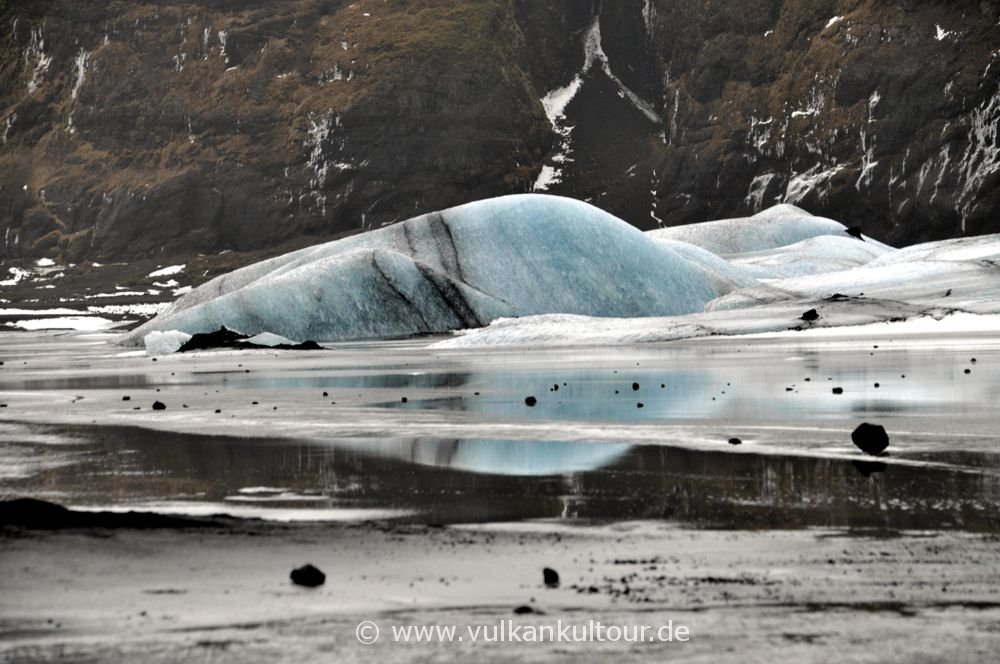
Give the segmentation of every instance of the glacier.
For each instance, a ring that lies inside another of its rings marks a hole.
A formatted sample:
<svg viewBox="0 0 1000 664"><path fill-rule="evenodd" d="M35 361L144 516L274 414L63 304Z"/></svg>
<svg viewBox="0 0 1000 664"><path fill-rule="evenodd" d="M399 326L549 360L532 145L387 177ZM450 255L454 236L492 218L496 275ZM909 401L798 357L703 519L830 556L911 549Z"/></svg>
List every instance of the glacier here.
<svg viewBox="0 0 1000 664"><path fill-rule="evenodd" d="M537 345L612 344L867 325L923 317L940 320L957 313L985 316L1000 314L1000 235L932 242L896 250L843 225L784 203L745 218L727 219L643 232L585 202L544 194L520 194L484 200L413 218L392 226L288 253L215 278L182 297L162 313L124 337L125 344L146 345L149 354L165 353L188 335L226 327L242 334L333 342L453 333L433 346L447 348L518 344ZM815 308L817 316L802 316Z"/></svg>
<svg viewBox="0 0 1000 664"><path fill-rule="evenodd" d="M619 219L582 201L541 194L520 194L479 201L414 218L395 225L282 255L213 279L182 297L164 312L131 333L125 341L138 346L151 331L208 332L223 326L250 335L268 332L289 338L329 341L402 337L483 326L498 318L558 312L594 316L632 317L674 315L701 311L709 301L753 281L738 270L696 248L660 242Z"/></svg>
<svg viewBox="0 0 1000 664"><path fill-rule="evenodd" d="M845 226L837 221L813 215L792 204L779 204L749 217L716 220L652 230L647 233L655 239L676 240L695 245L721 256L757 252L784 247L807 239L823 236L849 237ZM886 245L865 237L865 241L887 250Z"/></svg>
<svg viewBox="0 0 1000 664"><path fill-rule="evenodd" d="M580 316L550 315L500 319L488 327L435 343L435 348L463 348L512 345L555 346L661 342L702 337L785 333L850 334L860 337L914 334L1000 333L1000 234L925 243L900 249L886 249L849 239L845 246L837 236L825 252L814 252L813 258L826 263L831 271L799 274L780 278L761 278L756 285L735 289L706 304L704 311L687 315L633 319L600 319ZM733 264L764 255L788 266L802 260L803 243L831 241L819 236L791 244L782 251L773 250L732 255ZM820 316L814 321L803 321L802 315L813 308ZM866 251L878 255L862 263Z"/></svg>

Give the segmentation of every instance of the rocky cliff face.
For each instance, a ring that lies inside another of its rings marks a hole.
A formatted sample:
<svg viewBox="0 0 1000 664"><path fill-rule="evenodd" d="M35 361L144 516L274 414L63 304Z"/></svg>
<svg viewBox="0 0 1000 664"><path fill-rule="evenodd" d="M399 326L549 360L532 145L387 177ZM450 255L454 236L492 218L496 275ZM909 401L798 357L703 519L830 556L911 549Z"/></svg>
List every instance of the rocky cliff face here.
<svg viewBox="0 0 1000 664"><path fill-rule="evenodd" d="M897 243L1000 230L1000 148L1000 3L984 1L737 0L467 0L195 0L168 4L117 0L22 0L0 6L0 255L102 260L269 247L303 235L326 236L384 225L426 211L499 194L541 189L586 199L644 228L743 214L782 200L865 227L868 232Z"/></svg>

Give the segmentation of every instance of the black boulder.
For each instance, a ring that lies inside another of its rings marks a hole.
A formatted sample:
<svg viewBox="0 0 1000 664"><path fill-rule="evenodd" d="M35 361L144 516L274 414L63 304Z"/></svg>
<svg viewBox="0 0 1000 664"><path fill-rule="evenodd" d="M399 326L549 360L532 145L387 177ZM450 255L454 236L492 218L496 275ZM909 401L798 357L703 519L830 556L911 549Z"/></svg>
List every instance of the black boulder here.
<svg viewBox="0 0 1000 664"><path fill-rule="evenodd" d="M292 582L297 585L308 587L317 587L325 583L326 575L320 570L311 564L307 564L303 566L292 570L290 577Z"/></svg>
<svg viewBox="0 0 1000 664"><path fill-rule="evenodd" d="M852 440L857 447L866 453L873 456L877 456L883 453L889 445L889 438L883 426L866 423L862 423L851 434Z"/></svg>

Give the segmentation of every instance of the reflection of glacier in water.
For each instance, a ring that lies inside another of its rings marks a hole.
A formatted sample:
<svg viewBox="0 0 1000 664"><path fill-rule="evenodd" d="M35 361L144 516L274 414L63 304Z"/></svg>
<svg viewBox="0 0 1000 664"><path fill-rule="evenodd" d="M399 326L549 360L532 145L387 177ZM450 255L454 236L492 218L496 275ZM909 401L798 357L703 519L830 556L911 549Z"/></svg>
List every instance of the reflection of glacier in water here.
<svg viewBox="0 0 1000 664"><path fill-rule="evenodd" d="M503 420L539 420L630 423L710 418L722 420L766 420L839 419L863 415L962 413L988 402L999 381L978 376L974 379L962 373L966 365L954 363L954 358L930 352L879 349L875 343L863 354L839 352L860 344L856 339L838 349L834 343L828 352L799 349L765 358L726 349L699 353L672 353L665 349L652 367L582 369L568 366L544 370L508 371L501 367L478 370L279 378L281 388L328 387L398 390L395 394L412 396L374 404L380 407L408 411L458 411L485 418ZM537 399L531 408L523 400L530 395ZM429 394L425 399L411 395Z"/></svg>
<svg viewBox="0 0 1000 664"><path fill-rule="evenodd" d="M7 490L90 509L141 510L193 514L226 513L275 519L409 519L432 523L504 521L522 519L649 519L727 527L871 527L913 529L958 528L993 533L1000 518L1000 485L996 453L929 456L929 460L966 466L886 464L882 469L849 460L685 449L667 446L545 441L354 439L323 443L170 433L127 428L87 427L73 430L74 439L52 442L61 432L45 430L10 432L32 442L38 455L59 455L62 463L34 464L32 473L4 479Z"/></svg>
<svg viewBox="0 0 1000 664"><path fill-rule="evenodd" d="M383 457L390 457L418 464L486 474L521 476L546 476L595 470L613 463L624 455L632 446L627 444L602 443L597 444L536 440L513 440L366 439L354 441L338 441L332 444L339 449L347 449Z"/></svg>

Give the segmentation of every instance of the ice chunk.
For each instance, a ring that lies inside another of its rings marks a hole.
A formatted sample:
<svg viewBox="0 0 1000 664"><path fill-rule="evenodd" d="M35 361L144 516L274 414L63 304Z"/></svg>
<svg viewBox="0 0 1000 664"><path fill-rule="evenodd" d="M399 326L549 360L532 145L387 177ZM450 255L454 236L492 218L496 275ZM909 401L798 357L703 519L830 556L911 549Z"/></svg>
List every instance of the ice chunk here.
<svg viewBox="0 0 1000 664"><path fill-rule="evenodd" d="M177 329L190 333L211 331L222 325L249 335L267 331L295 339L335 340L396 337L482 326L497 318L557 312L598 316L650 316L696 312L718 296L746 283L731 266L715 274L722 263L693 248L683 250L657 241L615 217L585 203L550 195L526 194L490 199L418 217L389 227L286 254L216 278L183 297L161 315L134 331L126 341L135 343L152 330Z"/></svg>
<svg viewBox="0 0 1000 664"><path fill-rule="evenodd" d="M846 235L847 228L837 221L812 215L794 205L782 204L770 208L750 217L729 219L659 229L648 232L653 238L677 240L696 245L716 254L725 255L768 250L788 245L820 235Z"/></svg>
<svg viewBox="0 0 1000 664"><path fill-rule="evenodd" d="M810 275L846 270L867 264L891 251L889 247L873 241L859 242L856 238L845 235L821 235L779 248L732 255L730 259L733 265L742 268L747 275L763 279L768 279Z"/></svg>
<svg viewBox="0 0 1000 664"><path fill-rule="evenodd" d="M144 336L144 344L148 355L167 355L175 352L185 343L190 340L192 335L176 330L170 330L166 331L154 331Z"/></svg>
<svg viewBox="0 0 1000 664"><path fill-rule="evenodd" d="M991 257L1000 256L1000 235L928 243L885 253L865 265L847 270L782 279L730 293L707 305L708 310L734 309L758 306L762 303L817 300L837 294L874 300L902 302L920 308L960 309L972 313L1000 313L1000 283Z"/></svg>
<svg viewBox="0 0 1000 664"><path fill-rule="evenodd" d="M908 320L921 322L904 329L923 330L929 326L925 319L950 321L947 325L931 327L945 331L981 332L1000 322L1000 285L994 261L1000 257L1000 235L928 243L898 250L884 249L875 243L822 235L781 249L741 255L744 269L791 271L797 276L772 280L729 293L707 304L704 312L668 317L634 319L551 315L499 320L487 327L435 344L439 348L509 345L596 345L664 341L707 336L799 332ZM881 330L890 335L904 328L894 326L855 330L861 336ZM804 322L802 313L815 309L819 317ZM850 262L865 262L849 269L839 269Z"/></svg>

